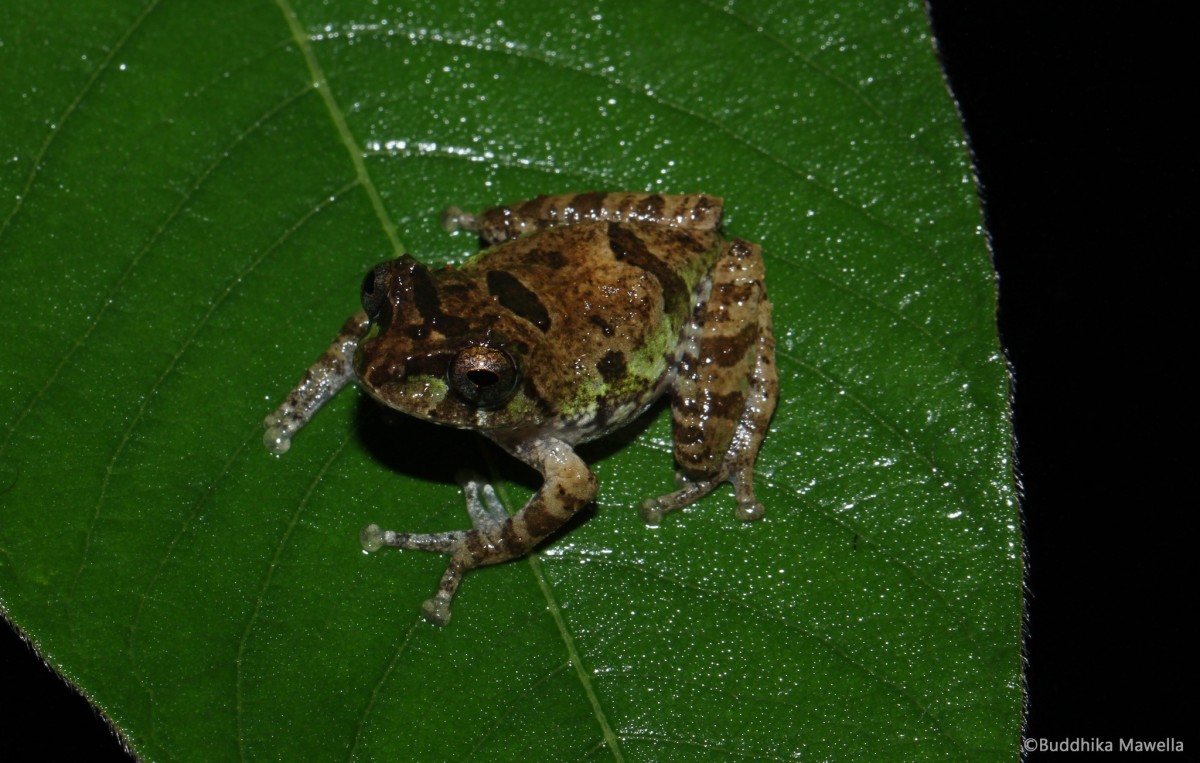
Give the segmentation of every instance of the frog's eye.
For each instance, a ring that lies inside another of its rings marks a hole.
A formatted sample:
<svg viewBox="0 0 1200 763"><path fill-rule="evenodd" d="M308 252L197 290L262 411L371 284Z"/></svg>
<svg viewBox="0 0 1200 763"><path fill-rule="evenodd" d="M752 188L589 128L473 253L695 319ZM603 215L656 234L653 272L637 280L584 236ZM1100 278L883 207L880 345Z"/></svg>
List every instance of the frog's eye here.
<svg viewBox="0 0 1200 763"><path fill-rule="evenodd" d="M516 366L512 358L502 350L484 346L474 346L461 351L455 357L449 369L449 384L460 397L481 408L495 408L508 401L515 391L518 377Z"/></svg>
<svg viewBox="0 0 1200 763"><path fill-rule="evenodd" d="M378 322L381 312L387 303L386 284L386 279L389 268L389 262L382 262L366 274L363 281L360 295L363 308L372 322Z"/></svg>

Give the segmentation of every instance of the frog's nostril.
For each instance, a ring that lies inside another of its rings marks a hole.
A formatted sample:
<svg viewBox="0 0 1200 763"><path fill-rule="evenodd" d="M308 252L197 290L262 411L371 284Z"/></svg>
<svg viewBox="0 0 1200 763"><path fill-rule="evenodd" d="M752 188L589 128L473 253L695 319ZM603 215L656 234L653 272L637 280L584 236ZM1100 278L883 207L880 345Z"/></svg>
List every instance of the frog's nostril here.
<svg viewBox="0 0 1200 763"><path fill-rule="evenodd" d="M383 262L376 266L366 274L362 283L360 294L362 306L369 318L374 322L378 322L382 312L387 303L386 279L389 268L389 262Z"/></svg>

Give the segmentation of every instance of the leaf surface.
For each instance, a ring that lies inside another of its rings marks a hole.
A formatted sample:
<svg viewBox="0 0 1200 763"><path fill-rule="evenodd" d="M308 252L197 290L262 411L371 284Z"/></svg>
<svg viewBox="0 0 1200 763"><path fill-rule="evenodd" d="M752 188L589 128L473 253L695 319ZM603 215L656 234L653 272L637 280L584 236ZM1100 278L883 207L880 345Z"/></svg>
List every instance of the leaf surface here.
<svg viewBox="0 0 1200 763"><path fill-rule="evenodd" d="M138 756L148 760L313 759L526 760L1010 760L1016 756L1020 716L1021 547L1012 471L1007 376L995 329L995 285L961 128L938 67L919 2L548 3L181 3L81 2L52 17L24 0L0 9L0 141L0 348L0 607L48 661L100 707ZM360 554L356 531L369 521L416 532L467 526L453 472L464 464L496 474L505 502L516 508L536 486L535 477L474 436L389 417L351 391L322 411L281 459L262 450L260 423L356 307L360 277L376 261L409 250L431 265L462 261L475 242L440 231L437 215L450 203L472 210L536 195L595 189L715 193L727 199L726 231L763 244L774 308L783 398L757 466L767 520L743 527L726 489L648 530L634 507L671 487L669 416L656 415L585 451L602 485L594 516L528 559L469 574L446 629L420 622L417 605L433 591L444 562L431 554Z"/></svg>

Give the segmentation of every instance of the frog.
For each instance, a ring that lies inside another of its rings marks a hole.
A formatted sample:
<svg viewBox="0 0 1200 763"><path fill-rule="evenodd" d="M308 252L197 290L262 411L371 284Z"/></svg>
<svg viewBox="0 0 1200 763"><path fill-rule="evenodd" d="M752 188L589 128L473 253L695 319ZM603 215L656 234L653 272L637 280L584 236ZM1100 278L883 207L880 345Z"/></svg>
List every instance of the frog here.
<svg viewBox="0 0 1200 763"><path fill-rule="evenodd" d="M472 474L461 479L471 528L437 533L408 533L366 525L358 538L367 553L386 547L443 554L449 559L435 594L421 605L423 617L435 626L449 623L452 603L466 572L526 556L596 499L597 479L575 448L627 426L665 395L670 397L677 490L643 501L640 517L651 527L727 482L733 484L737 519L752 523L766 514L754 491L754 465L779 397L771 305L766 293L761 246L723 233L724 199L703 193L673 195L645 192L588 192L542 196L472 214L452 206L443 213L446 230L476 233L483 248L456 267L430 268L406 253L370 268L360 286L361 309L352 315L283 403L264 419L264 445L274 454L286 453L294 436L324 403L353 381L382 406L434 423L477 432L541 474L542 484L522 508L510 516L489 484Z"/></svg>

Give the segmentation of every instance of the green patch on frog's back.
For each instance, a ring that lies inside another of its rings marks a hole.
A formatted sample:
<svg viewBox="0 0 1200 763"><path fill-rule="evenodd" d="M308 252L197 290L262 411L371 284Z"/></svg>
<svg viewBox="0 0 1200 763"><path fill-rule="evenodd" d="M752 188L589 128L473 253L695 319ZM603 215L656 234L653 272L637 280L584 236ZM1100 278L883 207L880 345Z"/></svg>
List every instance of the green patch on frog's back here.
<svg viewBox="0 0 1200 763"><path fill-rule="evenodd" d="M557 396L559 414L586 428L588 421L605 421L616 414L617 401L637 401L654 394L667 372L682 331L690 315L697 286L711 269L721 242L715 234L628 223L600 222L546 230L486 250L467 261L461 271L486 280L490 294L514 315L536 325L564 356L578 358L578 363L560 376L541 365L538 371L546 387L560 385Z"/></svg>

